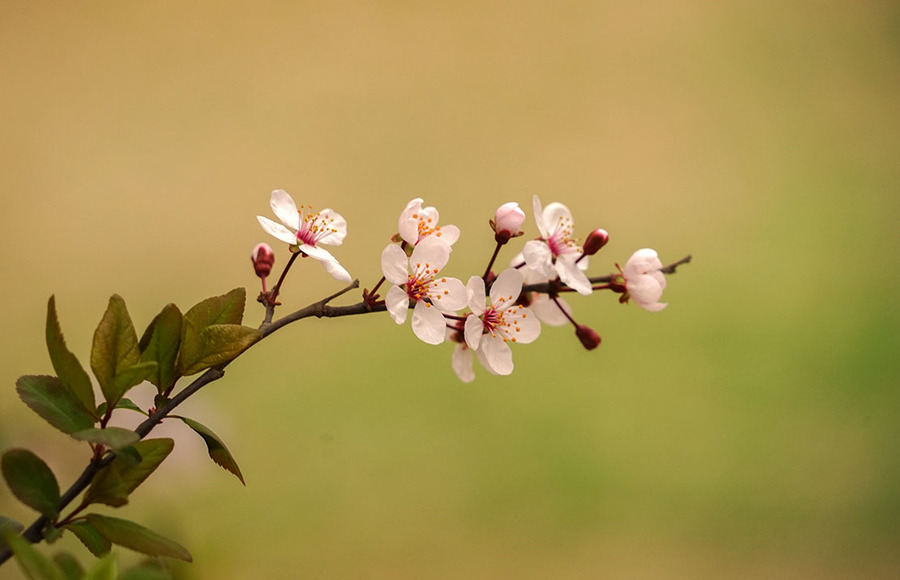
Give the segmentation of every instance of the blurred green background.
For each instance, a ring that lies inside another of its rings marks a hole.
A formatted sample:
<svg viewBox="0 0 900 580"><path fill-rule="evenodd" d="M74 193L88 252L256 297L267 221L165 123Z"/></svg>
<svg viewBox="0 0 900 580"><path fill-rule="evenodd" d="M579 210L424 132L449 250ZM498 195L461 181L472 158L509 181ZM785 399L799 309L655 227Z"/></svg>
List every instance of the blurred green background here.
<svg viewBox="0 0 900 580"><path fill-rule="evenodd" d="M380 276L378 258L406 201L421 196L463 231L447 273L464 279L483 268L492 247L487 221L501 202L562 201L574 211L578 233L604 226L612 241L592 262L592 273L605 274L639 247L656 247L665 262L693 253L695 261L671 279L661 314L618 305L611 294L571 300L579 319L604 335L601 349L585 353L569 328L546 328L538 343L515 349L515 375L461 384L449 369L450 346L429 347L382 315L298 323L253 349L183 410L222 435L243 469L247 488L207 460L203 443L184 428L166 423L162 432L176 437L176 453L117 515L141 522L189 546L196 563L175 567L180 578L882 578L900 576L900 395L897 223L900 216L900 9L895 2L687 2L331 3L287 2L1 2L0 14L0 153L2 321L0 383L0 448L29 445L47 460L66 486L83 468L87 452L31 414L14 394L17 376L52 372L42 339L47 296L54 293L69 346L86 362L94 329L112 292L122 294L141 329L167 301L183 308L239 285L257 293L248 253L264 236L254 217L268 214L269 191L284 187L301 203L338 209L349 221L349 236L335 254L368 287ZM301 263L282 297L288 308L301 306L340 287L315 263ZM0 486L0 512L24 521L34 517ZM245 320L256 325L262 309L250 302ZM71 538L59 545L90 558ZM17 579L18 569L6 564L0 575ZM286 249L270 239L283 266ZM122 563L139 559L123 548Z"/></svg>

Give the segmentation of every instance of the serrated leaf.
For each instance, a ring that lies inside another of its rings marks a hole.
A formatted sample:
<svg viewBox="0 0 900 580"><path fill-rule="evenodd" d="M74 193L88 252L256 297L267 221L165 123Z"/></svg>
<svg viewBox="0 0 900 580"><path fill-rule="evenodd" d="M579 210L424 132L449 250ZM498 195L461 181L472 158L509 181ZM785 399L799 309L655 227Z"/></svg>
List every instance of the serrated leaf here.
<svg viewBox="0 0 900 580"><path fill-rule="evenodd" d="M117 450L127 446L132 445L140 440L140 436L135 432L128 429L116 427L108 427L103 429L93 428L70 434L72 437L78 440L101 444L110 449Z"/></svg>
<svg viewBox="0 0 900 580"><path fill-rule="evenodd" d="M46 340L49 354L55 371L63 386L73 392L85 409L91 412L96 406L93 388L90 378L75 355L67 348L58 319L55 303L55 297L51 296L48 302L48 308L46 326Z"/></svg>
<svg viewBox="0 0 900 580"><path fill-rule="evenodd" d="M111 546L111 542L97 531L91 524L83 520L79 520L63 526L64 529L71 531L94 556L99 558L110 552Z"/></svg>
<svg viewBox="0 0 900 580"><path fill-rule="evenodd" d="M196 421L183 417L178 417L188 426L202 437L208 448L208 452L211 459L217 464L234 475L240 480L242 484L246 485L240 470L236 462L230 452L220 438L207 427Z"/></svg>
<svg viewBox="0 0 900 580"><path fill-rule="evenodd" d="M124 505L128 502L128 497L165 459L171 452L174 446L174 440L167 438L143 440L126 449L133 449L140 454L140 462L135 464L131 458L125 455L119 455L98 473L85 495L83 502L87 504L100 503L116 507Z"/></svg>
<svg viewBox="0 0 900 580"><path fill-rule="evenodd" d="M60 499L60 491L58 483L54 475L45 462L32 452L26 449L12 449L5 452L0 460L3 475L10 489L16 497L26 505L51 519L55 519L59 515L58 506Z"/></svg>
<svg viewBox="0 0 900 580"><path fill-rule="evenodd" d="M102 558L84 575L83 580L116 580L118 571L117 557L115 553L110 552Z"/></svg>
<svg viewBox="0 0 900 580"><path fill-rule="evenodd" d="M79 561L71 554L67 552L58 552L53 557L53 561L58 565L64 576L68 580L82 580L84 576L84 570Z"/></svg>
<svg viewBox="0 0 900 580"><path fill-rule="evenodd" d="M13 519L0 515L0 549L3 549L7 547L4 539L3 538L3 533L8 530L13 533L18 534L24 530L23 524Z"/></svg>
<svg viewBox="0 0 900 580"><path fill-rule="evenodd" d="M168 304L151 322L141 338L139 344L142 361L151 361L156 362L158 366L156 371L148 380L156 386L159 393L163 393L175 384L179 377L175 367L181 341L182 329L182 314L175 304Z"/></svg>
<svg viewBox="0 0 900 580"><path fill-rule="evenodd" d="M247 348L261 338L259 330L239 325L223 324L206 327L197 331L190 322L186 320L185 325L186 331L182 346L179 364L182 374L186 376L194 374L217 365L229 362Z"/></svg>
<svg viewBox="0 0 900 580"><path fill-rule="evenodd" d="M42 375L38 376L27 375L19 378L16 383L19 396L25 404L54 427L66 433L70 433L83 430L94 426L95 419L91 413L86 410L79 399L69 389L65 388L60 380L56 377Z"/></svg>
<svg viewBox="0 0 900 580"><path fill-rule="evenodd" d="M107 402L114 405L124 394L127 387L123 389L121 381L117 383L116 378L128 369L140 363L140 352L136 333L124 301L119 295L114 295L110 298L108 306L95 332L91 354L91 367L100 384L101 389Z"/></svg>
<svg viewBox="0 0 900 580"><path fill-rule="evenodd" d="M66 580L62 572L56 564L44 556L33 546L19 535L7 530L2 534L7 544L15 555L20 567L27 577L33 580Z"/></svg>
<svg viewBox="0 0 900 580"><path fill-rule="evenodd" d="M196 327L200 328L220 324L241 324L243 315L246 293L244 288L237 288L225 294L206 299L189 309L184 315L184 320L190 320Z"/></svg>
<svg viewBox="0 0 900 580"><path fill-rule="evenodd" d="M99 533L115 544L152 556L163 556L191 562L192 558L189 552L181 545L157 533L134 522L128 520L95 514L87 514L86 519Z"/></svg>

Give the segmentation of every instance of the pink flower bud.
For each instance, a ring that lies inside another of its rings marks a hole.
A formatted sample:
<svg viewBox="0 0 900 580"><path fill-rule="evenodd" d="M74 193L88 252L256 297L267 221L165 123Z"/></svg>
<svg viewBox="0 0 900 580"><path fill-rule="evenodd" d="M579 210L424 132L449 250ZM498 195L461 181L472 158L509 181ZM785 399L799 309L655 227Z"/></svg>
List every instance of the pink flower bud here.
<svg viewBox="0 0 900 580"><path fill-rule="evenodd" d="M601 342L601 338L599 334L588 326L582 325L578 325L576 328L576 334L584 347L588 350L592 350L598 347Z"/></svg>
<svg viewBox="0 0 900 580"><path fill-rule="evenodd" d="M510 202L504 204L497 209L491 224L495 232L495 239L498 243L503 244L507 243L511 238L522 235L521 227L525 219L525 213L521 210L516 202Z"/></svg>
<svg viewBox="0 0 900 580"><path fill-rule="evenodd" d="M260 243L255 246L251 254L251 257L256 275L261 278L265 278L269 275L274 264L275 256L271 247L265 243Z"/></svg>
<svg viewBox="0 0 900 580"><path fill-rule="evenodd" d="M587 237L583 246L583 254L589 256L596 254L600 249L606 245L609 239L609 236L606 230L602 229L594 229Z"/></svg>

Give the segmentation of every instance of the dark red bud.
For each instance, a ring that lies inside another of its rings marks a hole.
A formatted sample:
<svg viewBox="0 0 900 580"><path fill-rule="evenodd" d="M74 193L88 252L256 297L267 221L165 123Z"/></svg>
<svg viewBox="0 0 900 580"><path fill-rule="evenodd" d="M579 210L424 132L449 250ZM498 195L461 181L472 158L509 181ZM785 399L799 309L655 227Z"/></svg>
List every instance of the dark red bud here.
<svg viewBox="0 0 900 580"><path fill-rule="evenodd" d="M576 334L584 347L588 350L592 350L598 347L601 342L601 338L599 334L588 326L582 325L578 325L576 328Z"/></svg>
<svg viewBox="0 0 900 580"><path fill-rule="evenodd" d="M256 275L262 278L267 277L270 273L274 264L275 258L274 252L268 244L260 243L253 250L251 254L251 258Z"/></svg>
<svg viewBox="0 0 900 580"><path fill-rule="evenodd" d="M606 230L602 229L594 229L587 237L583 246L583 254L589 256L596 254L600 249L606 245L609 239L609 236Z"/></svg>

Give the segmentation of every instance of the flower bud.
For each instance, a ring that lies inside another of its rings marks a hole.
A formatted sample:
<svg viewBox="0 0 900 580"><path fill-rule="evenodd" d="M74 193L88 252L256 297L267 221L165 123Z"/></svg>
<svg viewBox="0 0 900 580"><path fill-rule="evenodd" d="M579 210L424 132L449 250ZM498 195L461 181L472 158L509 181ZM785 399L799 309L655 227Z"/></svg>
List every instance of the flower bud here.
<svg viewBox="0 0 900 580"><path fill-rule="evenodd" d="M596 254L600 249L606 245L609 239L609 236L606 230L602 229L594 229L587 237L583 246L583 255L590 256Z"/></svg>
<svg viewBox="0 0 900 580"><path fill-rule="evenodd" d="M599 334L588 326L582 325L578 325L576 328L576 334L584 347L588 350L592 350L598 347L601 342L601 338Z"/></svg>
<svg viewBox="0 0 900 580"><path fill-rule="evenodd" d="M505 244L512 238L522 235L521 227L525 219L525 213L521 210L516 202L510 202L502 205L496 210L494 218L490 223L495 232L495 240L500 244Z"/></svg>
<svg viewBox="0 0 900 580"><path fill-rule="evenodd" d="M256 275L262 278L267 277L270 273L274 264L275 256L271 247L265 243L260 243L255 246L251 254L251 257Z"/></svg>

